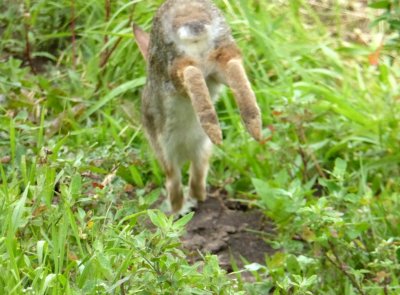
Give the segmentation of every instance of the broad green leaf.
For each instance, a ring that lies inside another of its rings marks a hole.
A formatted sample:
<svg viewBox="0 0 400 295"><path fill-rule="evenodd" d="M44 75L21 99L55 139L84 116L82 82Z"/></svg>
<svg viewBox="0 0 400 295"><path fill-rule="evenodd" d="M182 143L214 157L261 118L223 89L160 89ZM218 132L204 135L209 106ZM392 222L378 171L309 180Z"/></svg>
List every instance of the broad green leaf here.
<svg viewBox="0 0 400 295"><path fill-rule="evenodd" d="M193 218L194 214L194 212L191 212L187 214L182 217L175 222L174 221L174 226L177 228L182 228Z"/></svg>
<svg viewBox="0 0 400 295"><path fill-rule="evenodd" d="M288 255L286 259L286 266L289 272L294 274L298 274L301 272L301 268L299 263L294 255Z"/></svg>
<svg viewBox="0 0 400 295"><path fill-rule="evenodd" d="M77 173L72 178L70 186L70 190L72 199L73 200L75 201L79 196L81 192L82 184L82 179L81 175Z"/></svg>
<svg viewBox="0 0 400 295"><path fill-rule="evenodd" d="M29 184L28 184L25 189L21 197L17 202L14 208L12 215L11 224L12 232L15 233L18 228L24 224L23 215L25 211L25 206L29 189Z"/></svg>
<svg viewBox="0 0 400 295"><path fill-rule="evenodd" d="M344 177L346 170L347 166L347 162L344 160L340 158L338 158L335 160L335 164L333 174L336 178L342 180Z"/></svg>
<svg viewBox="0 0 400 295"><path fill-rule="evenodd" d="M37 242L37 252L38 262L40 266L43 262L44 256L44 251L45 243L47 243L43 240L41 240Z"/></svg>
<svg viewBox="0 0 400 295"><path fill-rule="evenodd" d="M48 274L45 279L44 282L44 284L42 290L40 294L45 294L49 287L56 277L56 274Z"/></svg>
<svg viewBox="0 0 400 295"><path fill-rule="evenodd" d="M152 223L156 226L161 229L166 229L168 226L167 217L161 211L157 210L148 210L147 213Z"/></svg>

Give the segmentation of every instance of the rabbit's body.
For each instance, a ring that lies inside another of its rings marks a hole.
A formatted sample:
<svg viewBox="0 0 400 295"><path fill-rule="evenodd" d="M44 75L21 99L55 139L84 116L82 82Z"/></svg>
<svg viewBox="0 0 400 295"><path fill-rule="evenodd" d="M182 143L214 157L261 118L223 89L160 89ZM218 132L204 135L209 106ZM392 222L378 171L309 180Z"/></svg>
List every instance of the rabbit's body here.
<svg viewBox="0 0 400 295"><path fill-rule="evenodd" d="M219 144L222 140L222 135L212 103L217 99L219 87L223 83L229 85L238 97L238 104L247 127L254 137L260 137L260 114L248 81L241 64L241 56L231 35L230 30L220 12L210 0L167 0L159 9L154 19L149 41L137 42L148 62L148 77L142 97L142 112L144 128L151 144L167 176L166 185L173 211L177 213L182 207L184 198L181 186L181 167L187 160L191 162L189 186L189 196L199 200L204 200L206 196L206 179L209 159L213 142ZM252 103L246 104L246 95ZM137 40L142 37L138 31Z"/></svg>

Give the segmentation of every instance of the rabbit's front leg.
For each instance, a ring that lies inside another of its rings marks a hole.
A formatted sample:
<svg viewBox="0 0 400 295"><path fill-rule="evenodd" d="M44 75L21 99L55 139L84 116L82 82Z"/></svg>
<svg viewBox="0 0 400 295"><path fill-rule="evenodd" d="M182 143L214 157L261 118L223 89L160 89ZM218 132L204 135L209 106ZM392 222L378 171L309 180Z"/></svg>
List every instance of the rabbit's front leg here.
<svg viewBox="0 0 400 295"><path fill-rule="evenodd" d="M254 139L260 141L262 137L261 130L261 113L256 101L256 98L243 66L241 55L235 44L230 44L226 46L222 46L214 51L210 57L217 63L217 70L219 75L227 86L231 88L232 90L242 118L247 129Z"/></svg>
<svg viewBox="0 0 400 295"><path fill-rule="evenodd" d="M193 62L187 59L181 59L183 60L176 61L173 70L176 77L177 75L179 84L182 85L190 99L195 112L203 129L210 139L215 144L222 144L222 132L220 128L218 118L211 99L207 85L202 72Z"/></svg>

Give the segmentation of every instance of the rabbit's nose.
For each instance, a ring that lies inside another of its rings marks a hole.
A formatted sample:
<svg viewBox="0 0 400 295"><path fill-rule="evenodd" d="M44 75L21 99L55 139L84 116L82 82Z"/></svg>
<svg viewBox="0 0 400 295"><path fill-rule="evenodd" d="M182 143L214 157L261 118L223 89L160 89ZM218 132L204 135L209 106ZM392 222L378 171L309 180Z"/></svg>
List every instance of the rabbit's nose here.
<svg viewBox="0 0 400 295"><path fill-rule="evenodd" d="M189 21L180 26L177 32L178 37L183 41L196 42L206 38L208 35L208 24L202 21Z"/></svg>
<svg viewBox="0 0 400 295"><path fill-rule="evenodd" d="M204 33L205 29L205 24L203 22L199 22L197 21L195 22L191 22L186 24L186 25L190 30L190 32L194 35L198 35Z"/></svg>

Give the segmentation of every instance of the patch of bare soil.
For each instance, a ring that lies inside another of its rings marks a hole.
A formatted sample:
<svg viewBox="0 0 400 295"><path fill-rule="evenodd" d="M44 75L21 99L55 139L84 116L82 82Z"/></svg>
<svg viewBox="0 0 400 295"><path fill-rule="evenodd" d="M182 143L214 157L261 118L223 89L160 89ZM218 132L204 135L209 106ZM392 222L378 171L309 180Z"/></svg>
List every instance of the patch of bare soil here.
<svg viewBox="0 0 400 295"><path fill-rule="evenodd" d="M273 225L268 221L263 213L256 209L250 209L237 202L219 196L217 197L210 197L204 202L199 204L195 211L195 215L186 227L187 233L182 239L183 248L188 251L191 262L195 262L201 259L200 253L204 254L209 253L217 255L221 266L229 272L232 271L231 261L232 257L240 268L244 265L241 256L251 263L256 262L261 264L265 264L265 253L273 254L274 250L264 240L267 234L273 234Z"/></svg>

